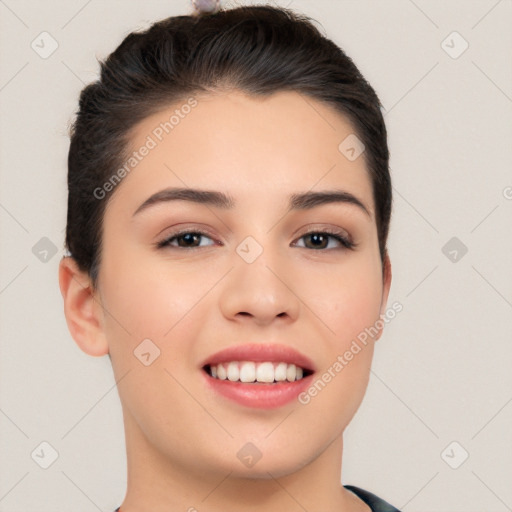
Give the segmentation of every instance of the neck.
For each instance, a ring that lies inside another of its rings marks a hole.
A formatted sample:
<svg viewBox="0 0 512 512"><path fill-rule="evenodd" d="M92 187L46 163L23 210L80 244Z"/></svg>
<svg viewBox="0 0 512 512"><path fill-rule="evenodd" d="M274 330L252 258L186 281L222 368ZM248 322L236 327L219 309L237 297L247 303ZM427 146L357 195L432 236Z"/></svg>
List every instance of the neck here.
<svg viewBox="0 0 512 512"><path fill-rule="evenodd" d="M370 508L348 490L344 489L340 482L341 475L343 440L342 433L331 441L327 440L325 449L314 459L305 463L301 468L290 470L275 470L271 468L255 478L239 474L237 466L222 472L214 465L209 465L203 461L181 461L171 460L158 451L147 439L131 416L125 413L125 431L127 454L127 492L119 512L172 512L176 511L199 512L224 512L231 509L240 512L254 512L264 510L268 512L300 512L307 511L338 512L370 512Z"/></svg>

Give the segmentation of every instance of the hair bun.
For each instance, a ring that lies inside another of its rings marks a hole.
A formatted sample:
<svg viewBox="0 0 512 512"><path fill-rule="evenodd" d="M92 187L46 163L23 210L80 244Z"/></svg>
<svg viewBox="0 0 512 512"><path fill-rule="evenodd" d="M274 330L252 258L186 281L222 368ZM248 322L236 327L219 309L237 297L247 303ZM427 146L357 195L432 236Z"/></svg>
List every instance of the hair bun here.
<svg viewBox="0 0 512 512"><path fill-rule="evenodd" d="M220 0L192 0L192 2L194 9L197 13L213 13L217 12L220 8Z"/></svg>

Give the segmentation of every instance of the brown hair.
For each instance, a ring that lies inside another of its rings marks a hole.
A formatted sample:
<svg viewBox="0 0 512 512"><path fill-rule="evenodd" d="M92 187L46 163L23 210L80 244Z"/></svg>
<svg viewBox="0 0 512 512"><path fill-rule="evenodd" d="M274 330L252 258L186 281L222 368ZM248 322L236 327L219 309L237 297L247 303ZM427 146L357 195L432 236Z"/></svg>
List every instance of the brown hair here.
<svg viewBox="0 0 512 512"><path fill-rule="evenodd" d="M105 199L99 199L94 191L101 187L126 160L131 129L149 115L169 105L197 93L226 89L237 89L254 96L265 96L283 90L295 91L327 104L348 118L365 147L365 157L372 184L381 260L384 260L392 206L392 192L386 129L378 97L352 61L336 44L321 34L308 17L284 8L257 5L169 18L156 22L143 32L131 32L101 64L100 78L83 89L80 95L78 111L70 133L71 139L68 158L68 207L65 245L81 270L87 272L96 288L101 257L103 216L107 204L115 190Z"/></svg>

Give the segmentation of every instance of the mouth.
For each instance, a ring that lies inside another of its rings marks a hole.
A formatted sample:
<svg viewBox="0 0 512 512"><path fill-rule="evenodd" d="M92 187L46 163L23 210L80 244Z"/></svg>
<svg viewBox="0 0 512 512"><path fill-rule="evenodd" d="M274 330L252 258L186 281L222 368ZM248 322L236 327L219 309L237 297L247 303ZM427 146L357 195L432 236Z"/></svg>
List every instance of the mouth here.
<svg viewBox="0 0 512 512"><path fill-rule="evenodd" d="M227 380L231 382L240 382L250 384L270 384L282 382L295 382L312 375L313 371L294 364L289 364L285 362L275 362L267 361L263 362L249 361L231 361L214 365L206 364L202 369L212 378L220 380Z"/></svg>
<svg viewBox="0 0 512 512"><path fill-rule="evenodd" d="M283 345L271 345L254 344L249 345L229 347L211 356L202 364L201 369L208 389L213 392L215 396L221 396L246 407L270 409L282 406L296 399L299 394L311 384L312 377L316 370L312 361L301 353L290 347Z"/></svg>

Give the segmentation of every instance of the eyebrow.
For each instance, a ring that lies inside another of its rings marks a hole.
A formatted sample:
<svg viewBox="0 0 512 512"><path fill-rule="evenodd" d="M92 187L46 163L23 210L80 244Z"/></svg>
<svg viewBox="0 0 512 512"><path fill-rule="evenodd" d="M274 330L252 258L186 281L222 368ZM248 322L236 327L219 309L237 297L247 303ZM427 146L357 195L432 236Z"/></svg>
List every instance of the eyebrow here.
<svg viewBox="0 0 512 512"><path fill-rule="evenodd" d="M154 205L178 200L187 201L223 209L233 209L236 203L232 197L222 192L217 191L186 188L166 188L152 195L141 204L134 213L133 216ZM299 193L290 195L289 200L289 210L304 210L311 209L318 206L331 203L342 203L354 205L371 217L369 211L362 201L352 194L346 191L340 190L326 190L324 191Z"/></svg>

